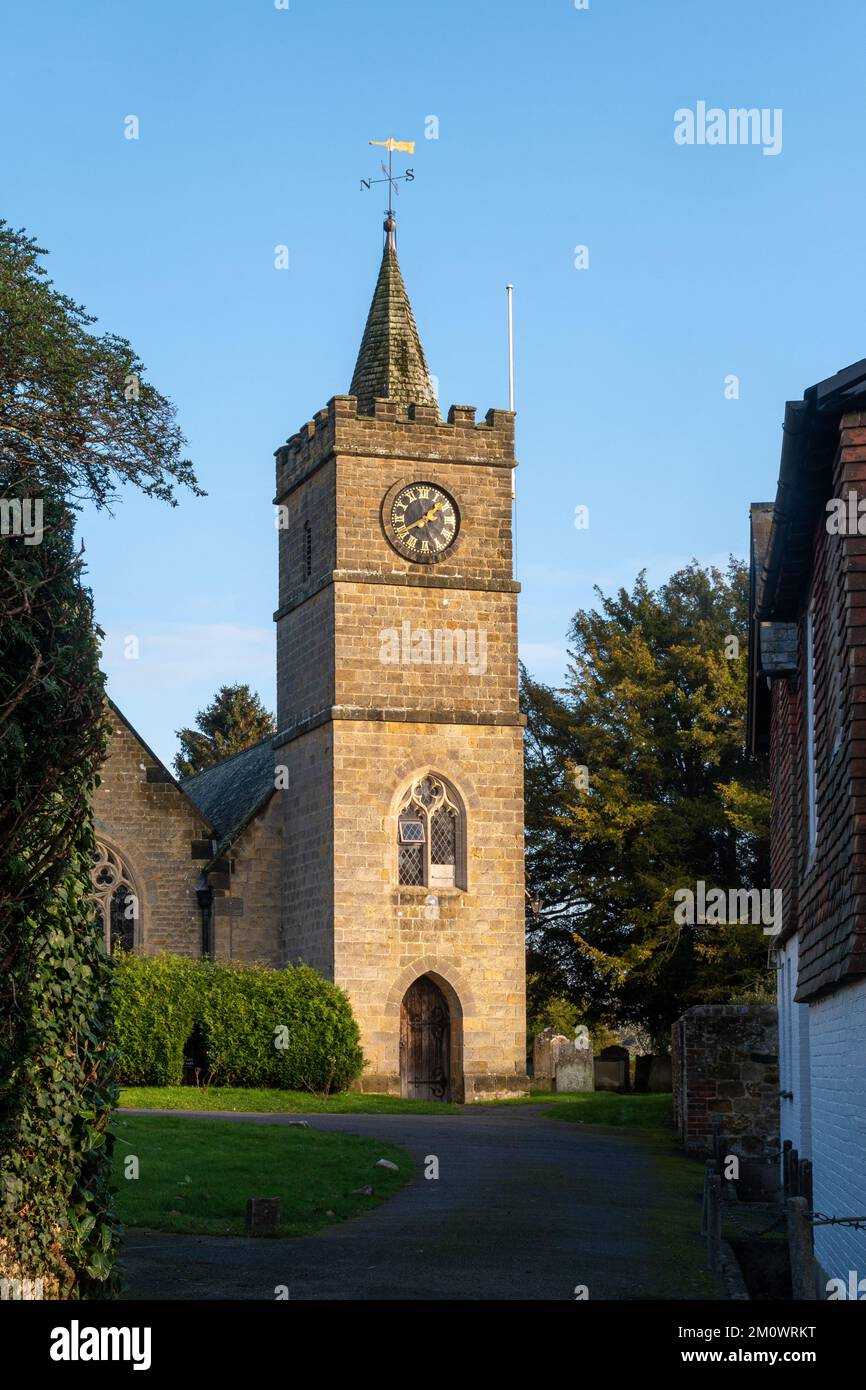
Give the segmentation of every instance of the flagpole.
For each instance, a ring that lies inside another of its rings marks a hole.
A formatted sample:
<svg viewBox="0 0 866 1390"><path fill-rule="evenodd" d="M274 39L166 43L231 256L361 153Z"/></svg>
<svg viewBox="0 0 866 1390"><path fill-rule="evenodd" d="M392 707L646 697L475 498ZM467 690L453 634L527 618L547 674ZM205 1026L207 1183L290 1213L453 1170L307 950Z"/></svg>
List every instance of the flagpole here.
<svg viewBox="0 0 866 1390"><path fill-rule="evenodd" d="M514 357L513 334L513 286L509 283L506 287L507 297L508 348L508 393L509 411L513 413L515 409L514 382ZM512 498L516 498L516 483L514 470L512 470Z"/></svg>
<svg viewBox="0 0 866 1390"><path fill-rule="evenodd" d="M515 408L513 319L513 285L509 283L506 287L507 301L508 370L508 401L509 411L513 413ZM517 531L516 504L516 468L513 467L511 473L512 521L512 577L516 574Z"/></svg>

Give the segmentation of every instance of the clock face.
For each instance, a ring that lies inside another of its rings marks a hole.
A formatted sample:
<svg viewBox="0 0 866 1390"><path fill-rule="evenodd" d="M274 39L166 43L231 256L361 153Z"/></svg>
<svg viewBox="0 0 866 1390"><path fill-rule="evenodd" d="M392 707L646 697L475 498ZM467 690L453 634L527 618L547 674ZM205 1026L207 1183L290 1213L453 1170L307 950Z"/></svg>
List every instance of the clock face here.
<svg viewBox="0 0 866 1390"><path fill-rule="evenodd" d="M385 518L387 536L394 549L405 559L415 563L432 563L444 558L455 542L459 529L459 514L455 502L444 490L431 483L418 482L405 485L393 499Z"/></svg>

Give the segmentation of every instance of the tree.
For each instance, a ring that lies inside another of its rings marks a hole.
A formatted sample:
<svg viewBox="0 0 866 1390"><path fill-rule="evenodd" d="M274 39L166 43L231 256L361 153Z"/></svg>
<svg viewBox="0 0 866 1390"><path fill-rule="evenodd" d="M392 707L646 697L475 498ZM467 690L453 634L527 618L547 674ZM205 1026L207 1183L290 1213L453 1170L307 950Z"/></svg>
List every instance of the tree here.
<svg viewBox="0 0 866 1390"><path fill-rule="evenodd" d="M675 919L675 890L697 886L743 889L766 884L768 803L765 770L745 749L748 577L745 566L731 559L726 575L693 561L653 593L641 573L630 593L599 597L600 609L577 612L570 628L570 663L565 690L552 690L522 672L522 699L526 716L527 871L530 894L543 902L539 919L528 918L529 970L535 980L536 999L566 995L594 1022L645 1024L659 1040L682 1010L695 1003L728 1000L766 987L766 941L760 925L681 925Z"/></svg>
<svg viewBox="0 0 866 1390"><path fill-rule="evenodd" d="M112 1289L111 1273L119 1238L111 1208L109 1115L116 1092L111 1083L109 968L93 908L89 872L93 850L91 795L106 746L105 701L90 594L82 584L82 554L74 544L75 511L85 499L105 508L125 482L173 503L176 482L198 491L169 402L143 380L144 368L125 339L91 332L92 317L52 286L38 260L44 253L31 238L0 221L0 1278L42 1280L44 1297L94 1296Z"/></svg>
<svg viewBox="0 0 866 1390"><path fill-rule="evenodd" d="M271 713L266 710L258 695L252 692L247 684L222 685L210 704L196 716L197 729L184 728L176 733L181 745L181 752L176 755L173 764L178 777L188 777L236 753L243 751L275 731L275 722Z"/></svg>
<svg viewBox="0 0 866 1390"><path fill-rule="evenodd" d="M0 220L0 430L16 444L20 483L48 484L71 505L88 499L101 508L110 504L119 485L131 483L147 494L176 505L175 483L201 495L190 462L182 456L185 440L177 424L175 406L145 379L145 368L128 341L114 334L95 335L90 329L95 317L53 287L38 259L47 253L31 238Z"/></svg>

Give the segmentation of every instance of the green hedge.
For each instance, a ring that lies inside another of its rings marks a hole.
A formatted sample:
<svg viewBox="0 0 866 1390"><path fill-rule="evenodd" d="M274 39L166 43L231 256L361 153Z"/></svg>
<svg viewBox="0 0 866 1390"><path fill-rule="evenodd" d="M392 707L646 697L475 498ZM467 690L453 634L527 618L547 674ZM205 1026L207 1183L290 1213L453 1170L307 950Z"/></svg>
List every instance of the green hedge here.
<svg viewBox="0 0 866 1390"><path fill-rule="evenodd" d="M256 965L228 965L164 955L152 958L128 955L116 957L113 986L114 1042L120 1055L115 1074L121 1085L177 1085L183 1080L183 1060L187 1042L197 1030L207 1050L209 1080L215 1085L322 1091L345 1089L364 1067L357 1026L346 995L307 965L278 970Z"/></svg>

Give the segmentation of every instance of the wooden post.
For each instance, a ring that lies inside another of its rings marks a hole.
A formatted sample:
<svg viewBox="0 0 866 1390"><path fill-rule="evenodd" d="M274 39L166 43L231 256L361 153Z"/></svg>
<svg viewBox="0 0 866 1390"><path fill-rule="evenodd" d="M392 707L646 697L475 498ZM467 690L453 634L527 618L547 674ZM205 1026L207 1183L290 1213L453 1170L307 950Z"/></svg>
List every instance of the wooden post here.
<svg viewBox="0 0 866 1390"><path fill-rule="evenodd" d="M790 1153L793 1146L792 1141L787 1139L783 1141L782 1160L782 1178L783 1194L786 1199L790 1194L789 1184L790 1164Z"/></svg>
<svg viewBox="0 0 866 1390"><path fill-rule="evenodd" d="M792 1148L789 1157L789 1180L790 1196L797 1196L802 1195L800 1191L799 1164L799 1154L797 1148Z"/></svg>
<svg viewBox="0 0 866 1390"><path fill-rule="evenodd" d="M717 1173L712 1173L707 1180L707 1251L708 1269L718 1272L721 1268L721 1231L722 1227L721 1204L721 1179Z"/></svg>
<svg viewBox="0 0 866 1390"><path fill-rule="evenodd" d="M792 1288L792 1296L795 1301L816 1301L814 1266L812 1244L812 1228L807 1213L808 1209L804 1197L790 1197L786 1203L787 1222Z"/></svg>
<svg viewBox="0 0 866 1390"><path fill-rule="evenodd" d="M813 1168L811 1160L805 1159L800 1163L800 1191L799 1195L805 1199L808 1208L811 1212L813 1199Z"/></svg>
<svg viewBox="0 0 866 1390"><path fill-rule="evenodd" d="M701 1236L707 1236L708 1189L709 1178L717 1172L714 1159L707 1158L705 1164L700 1231Z"/></svg>

